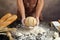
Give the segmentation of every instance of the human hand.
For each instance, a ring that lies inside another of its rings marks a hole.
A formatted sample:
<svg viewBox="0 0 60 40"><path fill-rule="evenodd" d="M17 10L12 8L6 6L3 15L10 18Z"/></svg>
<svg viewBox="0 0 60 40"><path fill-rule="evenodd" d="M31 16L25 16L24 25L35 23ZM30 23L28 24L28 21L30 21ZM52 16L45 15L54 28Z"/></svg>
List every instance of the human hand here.
<svg viewBox="0 0 60 40"><path fill-rule="evenodd" d="M38 17L37 19L36 17L37 22L37 26L38 26L40 22Z"/></svg>
<svg viewBox="0 0 60 40"><path fill-rule="evenodd" d="M25 22L25 18L22 18L22 25L26 25L24 24Z"/></svg>

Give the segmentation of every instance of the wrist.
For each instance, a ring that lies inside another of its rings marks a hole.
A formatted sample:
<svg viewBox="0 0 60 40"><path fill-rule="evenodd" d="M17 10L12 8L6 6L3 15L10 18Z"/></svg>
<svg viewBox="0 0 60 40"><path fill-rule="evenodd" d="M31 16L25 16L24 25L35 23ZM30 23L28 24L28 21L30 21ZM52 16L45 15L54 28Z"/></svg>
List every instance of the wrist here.
<svg viewBox="0 0 60 40"><path fill-rule="evenodd" d="M36 17L36 19L39 19L39 17Z"/></svg>

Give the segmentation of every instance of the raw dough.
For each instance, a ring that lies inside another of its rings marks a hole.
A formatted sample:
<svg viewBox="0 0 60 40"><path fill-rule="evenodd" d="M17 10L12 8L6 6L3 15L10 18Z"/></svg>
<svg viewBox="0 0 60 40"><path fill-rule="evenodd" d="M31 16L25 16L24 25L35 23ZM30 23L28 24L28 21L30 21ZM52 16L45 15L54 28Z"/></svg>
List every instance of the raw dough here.
<svg viewBox="0 0 60 40"><path fill-rule="evenodd" d="M37 23L36 19L33 17L27 17L25 20L25 26L30 27L30 26L34 27Z"/></svg>

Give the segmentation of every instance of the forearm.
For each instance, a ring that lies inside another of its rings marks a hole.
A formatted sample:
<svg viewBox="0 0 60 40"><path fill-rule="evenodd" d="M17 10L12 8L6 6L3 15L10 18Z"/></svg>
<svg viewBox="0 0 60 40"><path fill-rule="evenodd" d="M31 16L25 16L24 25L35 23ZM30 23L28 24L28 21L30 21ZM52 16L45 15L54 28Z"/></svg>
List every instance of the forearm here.
<svg viewBox="0 0 60 40"><path fill-rule="evenodd" d="M19 11L23 19L24 17L25 19L25 9L23 4L23 0L17 0L17 3Z"/></svg>
<svg viewBox="0 0 60 40"><path fill-rule="evenodd" d="M39 18L41 14L44 4L44 0L38 0L38 3L36 9L36 18Z"/></svg>

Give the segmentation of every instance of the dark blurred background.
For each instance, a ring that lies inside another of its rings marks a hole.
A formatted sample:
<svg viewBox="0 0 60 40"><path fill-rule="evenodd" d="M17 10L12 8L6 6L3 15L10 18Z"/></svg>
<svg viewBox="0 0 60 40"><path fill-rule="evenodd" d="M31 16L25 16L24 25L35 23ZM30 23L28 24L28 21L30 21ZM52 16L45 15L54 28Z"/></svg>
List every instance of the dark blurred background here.
<svg viewBox="0 0 60 40"><path fill-rule="evenodd" d="M42 13L45 21L50 21L48 20L52 21L50 20L56 20L60 19L60 0L45 0L45 3L44 8Z"/></svg>
<svg viewBox="0 0 60 40"><path fill-rule="evenodd" d="M12 13L16 14L17 12L17 0L0 0L0 19L2 15L3 17L4 14L9 12Z"/></svg>
<svg viewBox="0 0 60 40"><path fill-rule="evenodd" d="M44 0L45 2L45 4L42 12L43 18L43 20L47 21L56 20L60 19L60 0ZM0 0L0 19L2 15L3 17L4 14L8 12L15 13L16 15L17 11L17 0Z"/></svg>

